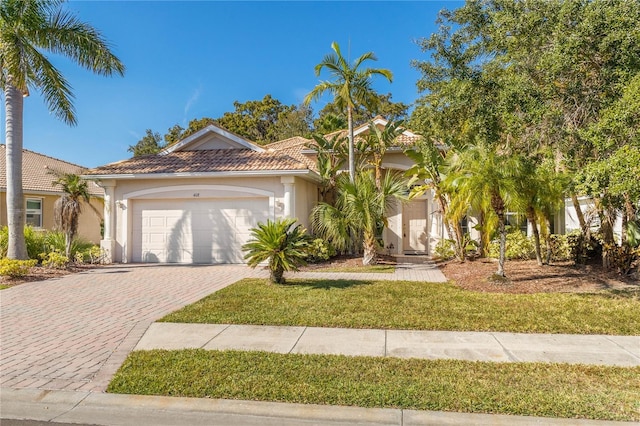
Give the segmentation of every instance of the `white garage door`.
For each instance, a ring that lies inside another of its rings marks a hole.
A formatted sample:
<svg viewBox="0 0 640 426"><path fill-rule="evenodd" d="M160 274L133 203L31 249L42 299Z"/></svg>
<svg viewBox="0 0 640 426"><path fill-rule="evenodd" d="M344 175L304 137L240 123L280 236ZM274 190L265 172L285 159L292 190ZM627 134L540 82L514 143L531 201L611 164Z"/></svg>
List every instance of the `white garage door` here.
<svg viewBox="0 0 640 426"><path fill-rule="evenodd" d="M134 200L133 205L133 222L132 261L137 262L185 263L243 263L243 254L241 247L250 238L250 229L256 226L258 222L265 222L269 216L268 198L237 198L239 199L157 200Z"/></svg>

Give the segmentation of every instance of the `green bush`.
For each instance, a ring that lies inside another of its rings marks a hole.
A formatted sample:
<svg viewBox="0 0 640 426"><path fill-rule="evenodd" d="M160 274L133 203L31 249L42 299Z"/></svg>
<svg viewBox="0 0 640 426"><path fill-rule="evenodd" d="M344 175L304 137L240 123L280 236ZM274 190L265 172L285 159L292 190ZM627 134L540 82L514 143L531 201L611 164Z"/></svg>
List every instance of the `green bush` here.
<svg viewBox="0 0 640 426"><path fill-rule="evenodd" d="M92 245L91 247L82 251L78 251L75 253L74 260L75 263L82 263L97 264L101 263L104 257L104 251L100 247L96 245Z"/></svg>
<svg viewBox="0 0 640 426"><path fill-rule="evenodd" d="M8 248L8 226L4 226L0 228L0 258L5 258L7 254Z"/></svg>
<svg viewBox="0 0 640 426"><path fill-rule="evenodd" d="M45 248L45 240L47 233L43 230L35 229L29 225L24 228L25 241L27 252L30 259L38 259L40 253L42 253Z"/></svg>
<svg viewBox="0 0 640 426"><path fill-rule="evenodd" d="M55 250L47 253L41 253L42 264L47 267L52 268L58 269L62 269L66 268L66 267L69 262L69 258L60 251Z"/></svg>
<svg viewBox="0 0 640 426"><path fill-rule="evenodd" d="M307 262L312 263L316 263L325 261L336 255L336 251L334 247L328 242L321 238L315 238L310 244L308 250Z"/></svg>
<svg viewBox="0 0 640 426"><path fill-rule="evenodd" d="M506 259L531 259L535 257L535 245L532 239L527 237L523 232L519 230L508 232L506 240ZM488 256L492 258L499 258L499 240L494 240L490 243Z"/></svg>
<svg viewBox="0 0 640 426"><path fill-rule="evenodd" d="M569 235L563 234L552 234L547 237L546 245L547 243L547 249L551 252L547 254L549 261L564 261L572 259L572 248L570 242Z"/></svg>
<svg viewBox="0 0 640 426"><path fill-rule="evenodd" d="M455 257L455 242L450 239L441 239L437 244L434 250L435 258L439 260L447 260L451 259Z"/></svg>
<svg viewBox="0 0 640 426"><path fill-rule="evenodd" d="M59 231L50 231L46 233L44 240L45 244L45 249L40 251L39 253L53 251L57 251L63 253L66 251L65 236L63 232ZM94 245L94 244L80 237L75 237L72 242L70 249L70 258L76 259L76 253L84 253L91 249Z"/></svg>
<svg viewBox="0 0 640 426"><path fill-rule="evenodd" d="M29 272L30 268L35 266L37 264L37 260L33 259L27 260L17 260L2 258L0 261L0 275L4 276L8 276L13 278L20 277L25 275Z"/></svg>

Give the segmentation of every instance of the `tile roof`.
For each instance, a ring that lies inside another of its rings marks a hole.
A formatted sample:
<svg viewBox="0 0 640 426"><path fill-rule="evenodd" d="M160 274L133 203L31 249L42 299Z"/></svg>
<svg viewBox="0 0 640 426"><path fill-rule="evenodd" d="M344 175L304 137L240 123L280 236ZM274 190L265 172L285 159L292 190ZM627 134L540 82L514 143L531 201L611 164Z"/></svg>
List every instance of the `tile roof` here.
<svg viewBox="0 0 640 426"><path fill-rule="evenodd" d="M61 188L52 186L52 182L56 179L52 172L52 170L64 173L83 174L87 169L81 166L28 150L23 149L22 173L23 185L23 191L47 192L62 193ZM0 144L0 189L5 190L7 185L6 176L6 145ZM103 190L93 182L89 182L89 191L91 195L103 197Z"/></svg>
<svg viewBox="0 0 640 426"><path fill-rule="evenodd" d="M315 159L302 153L303 150L307 148L307 145L316 143L312 139L308 139L298 136L265 145L264 148L272 152L276 152L287 155L305 164L311 170L317 171L317 168Z"/></svg>
<svg viewBox="0 0 640 426"><path fill-rule="evenodd" d="M306 164L280 152L258 152L248 149L217 149L211 150L177 151L162 155L149 155L137 157L102 166L89 170L85 175L150 174L179 173L224 172L239 171L266 171L305 170L309 168Z"/></svg>

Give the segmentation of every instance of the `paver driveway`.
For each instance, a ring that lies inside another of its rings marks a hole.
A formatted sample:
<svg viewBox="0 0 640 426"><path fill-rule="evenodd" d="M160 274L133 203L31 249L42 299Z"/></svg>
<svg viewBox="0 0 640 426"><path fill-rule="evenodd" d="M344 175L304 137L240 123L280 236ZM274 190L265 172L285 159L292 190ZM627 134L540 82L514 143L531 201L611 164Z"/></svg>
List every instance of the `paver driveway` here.
<svg viewBox="0 0 640 426"><path fill-rule="evenodd" d="M0 385L4 387L104 391L112 376L152 322L168 313L197 300L242 278L252 276L266 276L265 272L250 269L244 265L182 266L119 265L102 268L47 281L23 284L0 292Z"/></svg>

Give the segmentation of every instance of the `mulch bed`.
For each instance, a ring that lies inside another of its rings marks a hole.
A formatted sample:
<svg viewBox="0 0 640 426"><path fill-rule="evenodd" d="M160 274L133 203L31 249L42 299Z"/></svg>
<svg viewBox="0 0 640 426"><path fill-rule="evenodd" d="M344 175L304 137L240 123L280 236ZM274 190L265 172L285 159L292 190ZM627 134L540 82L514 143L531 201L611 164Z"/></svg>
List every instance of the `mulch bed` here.
<svg viewBox="0 0 640 426"><path fill-rule="evenodd" d="M571 262L561 262L548 265L539 266L535 260L510 260L506 262L505 267L506 280L494 280L490 277L497 271L497 261L488 259L462 262L454 261L442 262L439 266L447 278L462 288L475 291L509 293L574 292L592 292L602 290L631 290L640 292L640 281L636 278L602 270L601 266L597 264L583 265L575 265Z"/></svg>
<svg viewBox="0 0 640 426"><path fill-rule="evenodd" d="M36 266L30 269L29 274L18 278L13 278L2 276L0 276L0 284L10 286L10 287L28 282L42 281L84 271L100 267L100 265L82 264L72 264L63 269L57 269L40 266Z"/></svg>

